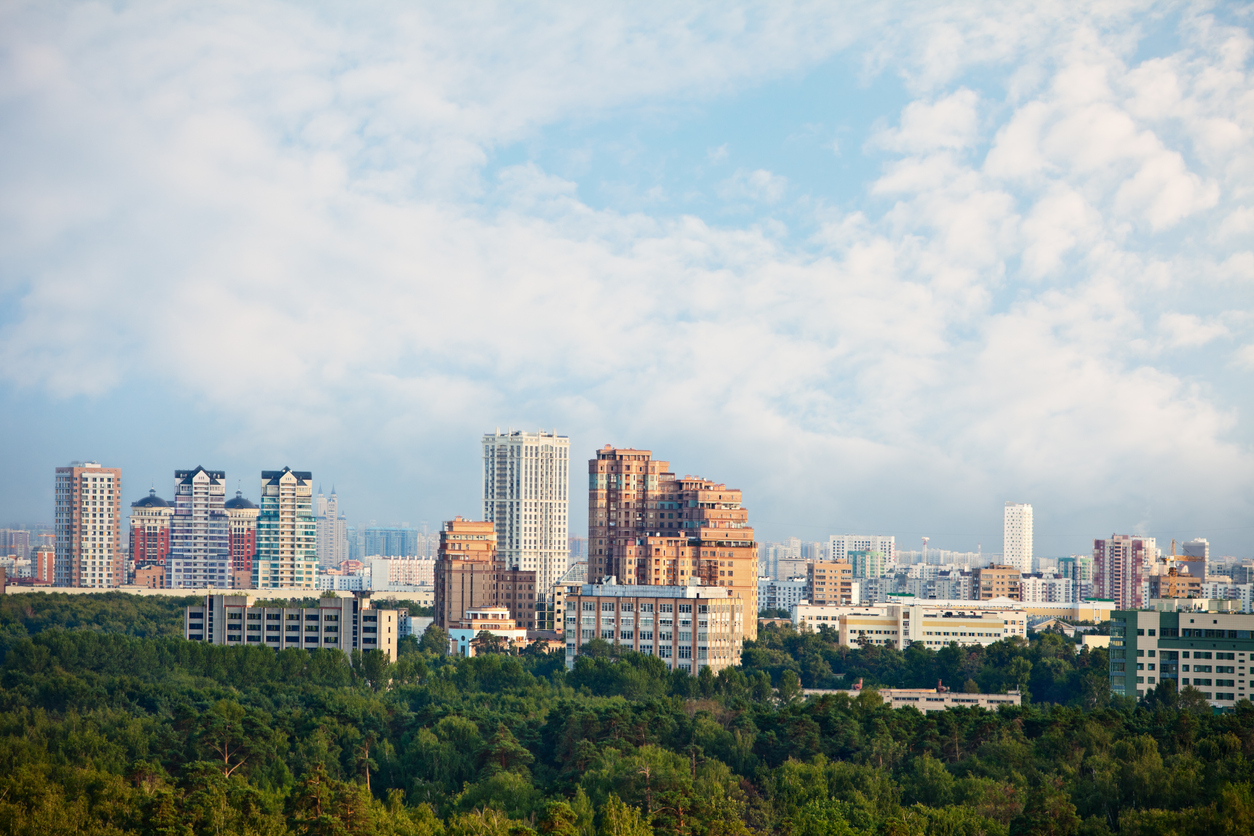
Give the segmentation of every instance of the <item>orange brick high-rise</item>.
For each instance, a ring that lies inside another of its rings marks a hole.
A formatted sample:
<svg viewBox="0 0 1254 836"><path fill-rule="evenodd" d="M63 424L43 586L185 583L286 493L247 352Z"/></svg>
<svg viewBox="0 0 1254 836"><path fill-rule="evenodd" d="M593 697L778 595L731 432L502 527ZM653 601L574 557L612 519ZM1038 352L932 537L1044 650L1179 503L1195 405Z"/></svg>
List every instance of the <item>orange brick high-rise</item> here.
<svg viewBox="0 0 1254 836"><path fill-rule="evenodd" d="M744 638L756 638L757 592L757 546L739 490L698 477L676 478L665 461L652 460L649 450L621 449L605 445L589 463L589 578L615 576L620 584L673 585L703 585L731 587L733 597L744 598Z"/></svg>

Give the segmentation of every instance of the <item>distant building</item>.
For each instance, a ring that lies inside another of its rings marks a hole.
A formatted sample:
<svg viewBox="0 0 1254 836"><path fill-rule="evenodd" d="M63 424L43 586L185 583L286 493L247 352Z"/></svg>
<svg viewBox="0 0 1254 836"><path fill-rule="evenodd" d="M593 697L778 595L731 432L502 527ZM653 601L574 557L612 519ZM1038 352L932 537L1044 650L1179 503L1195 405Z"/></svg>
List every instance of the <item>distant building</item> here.
<svg viewBox="0 0 1254 836"><path fill-rule="evenodd" d="M185 611L184 637L189 640L224 645L248 645L269 647L276 650L291 648L339 650L348 655L355 651L381 650L392 661L396 661L399 632L397 610L372 608L369 597L319 598L315 607L299 608L257 607L248 605L248 597L241 595L208 595L203 604L187 607Z"/></svg>
<svg viewBox="0 0 1254 836"><path fill-rule="evenodd" d="M53 584L55 580L56 547L41 546L36 548L32 563L32 579L39 584Z"/></svg>
<svg viewBox="0 0 1254 836"><path fill-rule="evenodd" d="M129 524L130 546L130 558L137 570L142 567L159 566L163 575L170 548L170 520L174 512L173 504L157 496L154 489L150 489L149 495L132 503Z"/></svg>
<svg viewBox="0 0 1254 836"><path fill-rule="evenodd" d="M1005 565L1013 567L1022 573L1032 572L1033 566L1033 510L1031 505L1022 503L1006 502L1004 512L1004 535L1002 560Z"/></svg>
<svg viewBox="0 0 1254 836"><path fill-rule="evenodd" d="M1093 557L1089 555L1073 555L1058 559L1058 570L1060 575L1073 581L1076 599L1081 600L1087 597L1091 597L1095 594L1094 581Z"/></svg>
<svg viewBox="0 0 1254 836"><path fill-rule="evenodd" d="M966 693L951 691L938 691L934 689L867 688L858 690L804 689L805 696L820 696L828 694L843 694L852 698L858 696L863 690L876 692L884 703L894 709L909 707L916 709L924 714L954 708L981 708L994 711L1001 706L1020 706L1022 695L1015 690L1004 694Z"/></svg>
<svg viewBox="0 0 1254 836"><path fill-rule="evenodd" d="M364 535L363 555L358 560L376 556L387 557L404 557L425 554L425 550L421 550L419 543L421 532L405 527L373 527L365 528Z"/></svg>
<svg viewBox="0 0 1254 836"><path fill-rule="evenodd" d="M807 598L810 584L805 577L795 577L782 581L778 581L772 578L759 578L758 602L760 610L775 609L790 610L794 606Z"/></svg>
<svg viewBox="0 0 1254 836"><path fill-rule="evenodd" d="M816 630L824 623L839 632L840 644L847 646L879 645L903 649L916 642L935 650L950 644L969 645L986 645L1016 636L1026 638L1028 611L1007 606L988 607L972 602L948 602L937 604L919 602L910 604L887 604L851 607L819 607L803 604L794 609L793 621L799 630Z"/></svg>
<svg viewBox="0 0 1254 836"><path fill-rule="evenodd" d="M875 552L882 555L885 567L896 566L897 560L894 536L884 535L846 535L833 535L828 539L827 560L853 562L849 557L849 552Z"/></svg>
<svg viewBox="0 0 1254 836"><path fill-rule="evenodd" d="M1157 558L1155 538L1114 534L1111 538L1094 540L1093 562L1094 566L1094 583L1097 597L1113 599L1119 608L1126 609L1140 608L1147 605L1149 568Z"/></svg>
<svg viewBox="0 0 1254 836"><path fill-rule="evenodd" d="M568 538L569 550L569 555L567 568L576 563L582 562L586 563L588 555L587 552L587 544L588 542L586 537L572 536Z"/></svg>
<svg viewBox="0 0 1254 836"><path fill-rule="evenodd" d="M1026 603L1071 603L1078 600L1075 591L1075 585L1071 578L1054 573L1034 573L1027 575L1023 575L1020 581L1021 594L1020 598Z"/></svg>
<svg viewBox="0 0 1254 836"><path fill-rule="evenodd" d="M569 438L552 432L513 431L502 433L498 430L482 437L484 519L493 522L497 536L497 559L507 568L534 572L538 592L534 622L537 629L554 629L552 587L565 572L569 561Z"/></svg>
<svg viewBox="0 0 1254 836"><path fill-rule="evenodd" d="M1177 599L1200 598L1205 597L1202 591L1203 579L1182 572L1173 567L1160 574L1149 574L1148 579L1148 594L1150 599Z"/></svg>
<svg viewBox="0 0 1254 836"><path fill-rule="evenodd" d="M435 623L446 630L451 623L462 621L469 610L503 606L509 610L511 617L526 629L535 622L537 589L534 571L507 568L497 557L495 526L490 522L469 521L458 517L443 525L438 559L435 568Z"/></svg>
<svg viewBox="0 0 1254 836"><path fill-rule="evenodd" d="M320 490L314 501L314 508L316 527L316 547L318 564L321 569L338 566L349 557L346 517L338 509L338 497L333 486L330 498L325 498Z"/></svg>
<svg viewBox="0 0 1254 836"><path fill-rule="evenodd" d="M1201 580L1206 580L1210 565L1209 544L1208 539L1198 538L1182 543L1181 554L1182 562L1188 564L1188 572ZM1194 566L1198 568L1194 572Z"/></svg>
<svg viewBox="0 0 1254 836"><path fill-rule="evenodd" d="M77 463L56 468L55 505L56 561L56 586L99 588L120 587L124 581L125 559L121 546L120 494L121 484L120 468L103 468L96 462Z"/></svg>
<svg viewBox="0 0 1254 836"><path fill-rule="evenodd" d="M257 523L257 552L253 567L252 586L257 589L278 588L298 588L315 589L317 582L316 528L312 510L312 474L307 471L293 471L286 466L282 471L262 471L261 505Z"/></svg>
<svg viewBox="0 0 1254 836"><path fill-rule="evenodd" d="M232 581L231 586L236 589L251 588L253 579L253 561L257 552L257 522L260 512L259 507L242 496L242 492L237 490L235 497L225 501L224 508L228 518L230 534L229 550L230 554L229 562Z"/></svg>
<svg viewBox="0 0 1254 836"><path fill-rule="evenodd" d="M845 552L845 558L852 567L853 577L860 579L868 579L881 578L888 574L888 566L886 554L876 551L853 550Z"/></svg>
<svg viewBox="0 0 1254 836"><path fill-rule="evenodd" d="M807 592L809 602L816 604L858 604L858 586L855 580L855 568L847 561L843 560L812 562L807 567Z"/></svg>
<svg viewBox="0 0 1254 836"><path fill-rule="evenodd" d="M972 598L979 600L998 598L1022 599L1021 587L1022 571L1013 566L991 564L985 567L974 569L972 573Z"/></svg>
<svg viewBox="0 0 1254 836"><path fill-rule="evenodd" d="M756 611L745 612L746 600L727 587L659 585L586 584L578 593L567 597L565 618L566 662L571 668L585 643L598 638L633 651L659 657L671 670L683 670L696 676L704 666L715 673L740 661L746 623L756 623Z"/></svg>
<svg viewBox="0 0 1254 836"><path fill-rule="evenodd" d="M32 544L31 532L24 529L0 529L0 554L9 555L15 555L19 559L30 559Z"/></svg>
<svg viewBox="0 0 1254 836"><path fill-rule="evenodd" d="M172 589L184 588L191 589L210 587L229 588L231 584L230 567L230 525L225 509L225 472L209 471L199 466L193 470L175 470L175 509L170 521L170 553L165 565L165 587Z"/></svg>
<svg viewBox="0 0 1254 836"><path fill-rule="evenodd" d="M527 642L527 630L516 621L506 607L482 607L467 610L460 619L449 623L447 630L449 641L449 651L451 655L467 657L476 655L479 649L478 641L480 634L485 633L503 641L506 648L517 650L524 648Z"/></svg>

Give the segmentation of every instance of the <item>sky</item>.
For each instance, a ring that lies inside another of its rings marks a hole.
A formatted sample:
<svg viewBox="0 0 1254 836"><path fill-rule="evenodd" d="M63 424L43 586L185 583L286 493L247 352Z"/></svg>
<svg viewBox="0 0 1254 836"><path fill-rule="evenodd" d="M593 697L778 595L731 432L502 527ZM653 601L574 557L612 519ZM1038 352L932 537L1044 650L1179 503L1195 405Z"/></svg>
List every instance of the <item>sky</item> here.
<svg viewBox="0 0 1254 836"><path fill-rule="evenodd" d="M13 2L0 10L0 525L52 521L54 467L87 458L123 468L124 502L172 492L174 469L208 466L256 500L261 469L308 469L328 493L333 484L351 524L438 524L454 515L481 517L481 434L499 429L554 430L572 439L571 534L586 534L585 463L603 444L650 449L674 469L740 487L760 540L823 540L832 533L896 534L898 547L1000 551L1005 501L1034 505L1037 555L1082 553L1113 532L1211 540L1212 554L1254 558L1254 10L1250 4L1011 2L584 4Z"/></svg>

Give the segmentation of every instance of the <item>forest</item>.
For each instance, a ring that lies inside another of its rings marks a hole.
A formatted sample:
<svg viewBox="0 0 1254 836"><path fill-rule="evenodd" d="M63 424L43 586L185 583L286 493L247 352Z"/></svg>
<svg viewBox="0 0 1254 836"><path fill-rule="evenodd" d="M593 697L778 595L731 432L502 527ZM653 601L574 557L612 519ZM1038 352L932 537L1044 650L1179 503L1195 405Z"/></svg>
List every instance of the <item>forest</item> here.
<svg viewBox="0 0 1254 836"><path fill-rule="evenodd" d="M1106 657L1050 633L973 649L838 648L830 635L771 627L744 648L743 666L696 677L668 673L659 660L593 642L569 672L562 657L537 651L454 659L441 655L439 634L404 640L397 663L371 654L208 646L179 638L183 601L121 595L72 596L24 593L0 596L0 831L37 836L68 834L412 834L416 836L751 836L1254 833L1251 761L1254 756L1254 706L1245 700L1230 714L1214 714L1195 691L1161 687L1139 702L1111 696L1104 684ZM958 690L1022 690L1025 705L989 711L967 707L929 714L884 706L875 686L934 687L938 681ZM805 695L804 688L841 688L860 677L866 687L856 695Z"/></svg>

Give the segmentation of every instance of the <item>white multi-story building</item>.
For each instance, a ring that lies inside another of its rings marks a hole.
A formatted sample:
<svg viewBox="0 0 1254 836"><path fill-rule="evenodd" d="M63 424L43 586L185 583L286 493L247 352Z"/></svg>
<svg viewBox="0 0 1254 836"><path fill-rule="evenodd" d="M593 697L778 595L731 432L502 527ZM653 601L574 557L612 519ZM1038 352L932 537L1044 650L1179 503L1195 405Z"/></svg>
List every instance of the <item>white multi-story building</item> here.
<svg viewBox="0 0 1254 836"><path fill-rule="evenodd" d="M124 581L125 562L121 547L120 520L120 469L102 467L96 462L73 462L69 466L56 468L55 521L56 547L55 586L104 588L120 586Z"/></svg>
<svg viewBox="0 0 1254 836"><path fill-rule="evenodd" d="M894 536L858 535L833 535L828 538L827 559L831 561L848 561L848 552L877 552L883 555L885 570L890 571L896 566L897 560Z"/></svg>
<svg viewBox="0 0 1254 836"><path fill-rule="evenodd" d="M337 567L349 558L349 547L347 535L347 520L338 508L338 498L334 487L328 499L320 491L314 499L314 512L316 524L316 548L319 568Z"/></svg>
<svg viewBox="0 0 1254 836"><path fill-rule="evenodd" d="M170 519L170 552L165 565L165 586L170 589L181 588L231 588L230 522L225 509L225 472L209 471L199 466L193 470L175 470L175 489L174 512Z"/></svg>
<svg viewBox="0 0 1254 836"><path fill-rule="evenodd" d="M758 609L779 609L790 610L808 596L808 586L807 579L802 576L781 581L768 577L759 578L758 587Z"/></svg>
<svg viewBox="0 0 1254 836"><path fill-rule="evenodd" d="M1071 603L1076 600L1075 589L1075 583L1071 578L1052 573L1023 574L1019 582L1023 602L1036 603Z"/></svg>
<svg viewBox="0 0 1254 836"><path fill-rule="evenodd" d="M987 645L1016 636L1026 639L1028 612L1008 606L987 606L985 602L929 602L908 604L891 603L858 607L814 606L802 604L794 609L794 623L799 630L815 630L825 624L838 631L841 645L878 645L903 649L916 642L935 650L953 643L961 645Z"/></svg>
<svg viewBox="0 0 1254 836"><path fill-rule="evenodd" d="M1251 604L1254 597L1254 583L1242 583L1209 581L1201 584L1201 595L1203 599L1238 601L1242 612L1251 612Z"/></svg>
<svg viewBox="0 0 1254 836"><path fill-rule="evenodd" d="M257 522L257 554L253 564L253 587L258 589L275 588L317 588L316 528L312 507L312 474L307 471L294 471L286 467L280 471L262 471L260 511Z"/></svg>
<svg viewBox="0 0 1254 836"><path fill-rule="evenodd" d="M1002 564L1018 569L1022 573L1032 572L1033 544L1033 510L1031 505L1022 503L1006 502L1004 512L1004 534Z"/></svg>
<svg viewBox="0 0 1254 836"><path fill-rule="evenodd" d="M497 558L507 568L536 572L536 626L541 629L554 629L553 587L566 571L569 554L569 438L545 431L533 433L515 431L503 432L483 435L484 478L483 483L484 519L494 524L497 537Z"/></svg>

